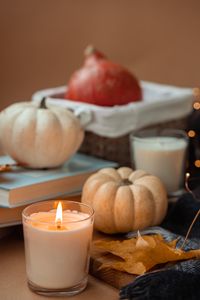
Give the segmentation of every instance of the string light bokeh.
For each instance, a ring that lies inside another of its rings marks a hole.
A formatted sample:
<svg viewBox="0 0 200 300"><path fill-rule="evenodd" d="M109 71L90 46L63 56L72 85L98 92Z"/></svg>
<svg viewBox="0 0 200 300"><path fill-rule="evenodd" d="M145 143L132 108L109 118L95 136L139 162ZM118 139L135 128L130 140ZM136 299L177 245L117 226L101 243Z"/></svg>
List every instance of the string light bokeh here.
<svg viewBox="0 0 200 300"><path fill-rule="evenodd" d="M188 127L187 133L189 138L189 171L193 173L195 175L199 175L200 177L200 88L194 88L193 93L194 97L193 110L189 118Z"/></svg>

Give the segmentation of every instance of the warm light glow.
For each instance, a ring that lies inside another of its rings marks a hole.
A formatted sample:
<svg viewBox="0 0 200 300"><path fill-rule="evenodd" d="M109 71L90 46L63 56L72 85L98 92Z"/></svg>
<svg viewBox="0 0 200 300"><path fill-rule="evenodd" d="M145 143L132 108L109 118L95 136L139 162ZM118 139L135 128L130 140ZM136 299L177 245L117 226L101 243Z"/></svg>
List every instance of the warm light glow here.
<svg viewBox="0 0 200 300"><path fill-rule="evenodd" d="M56 212L56 217L55 221L58 227L59 226L60 226L62 222L62 213L63 215L62 203L59 201Z"/></svg>
<svg viewBox="0 0 200 300"><path fill-rule="evenodd" d="M200 168L200 160L196 160L194 163L197 168Z"/></svg>
<svg viewBox="0 0 200 300"><path fill-rule="evenodd" d="M190 174L188 171L185 175L185 187L187 192L192 193L189 187L188 182L190 175Z"/></svg>
<svg viewBox="0 0 200 300"><path fill-rule="evenodd" d="M190 177L190 173L188 171L185 176L186 176L186 180L187 179Z"/></svg>
<svg viewBox="0 0 200 300"><path fill-rule="evenodd" d="M194 102L193 107L195 110L199 110L200 108L200 102Z"/></svg>
<svg viewBox="0 0 200 300"><path fill-rule="evenodd" d="M189 130L188 132L188 136L192 138L193 136L194 138L196 134L194 130Z"/></svg>
<svg viewBox="0 0 200 300"><path fill-rule="evenodd" d="M199 88L194 88L193 91L194 98L195 97L197 98L200 97L200 89Z"/></svg>

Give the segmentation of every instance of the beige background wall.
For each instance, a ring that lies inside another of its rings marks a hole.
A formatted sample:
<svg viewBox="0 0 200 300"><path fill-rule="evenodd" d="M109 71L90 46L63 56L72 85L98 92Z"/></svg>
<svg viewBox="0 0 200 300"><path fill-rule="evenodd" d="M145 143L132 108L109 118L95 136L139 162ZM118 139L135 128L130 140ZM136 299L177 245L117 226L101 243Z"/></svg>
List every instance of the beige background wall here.
<svg viewBox="0 0 200 300"><path fill-rule="evenodd" d="M82 54L86 45L91 43L107 54L111 59L128 67L141 79L185 86L198 86L200 82L200 1L196 0L169 0L165 1L157 0L0 0L0 109L15 101L29 99L33 92L43 88L61 85L66 83L72 71L81 65L83 59Z"/></svg>

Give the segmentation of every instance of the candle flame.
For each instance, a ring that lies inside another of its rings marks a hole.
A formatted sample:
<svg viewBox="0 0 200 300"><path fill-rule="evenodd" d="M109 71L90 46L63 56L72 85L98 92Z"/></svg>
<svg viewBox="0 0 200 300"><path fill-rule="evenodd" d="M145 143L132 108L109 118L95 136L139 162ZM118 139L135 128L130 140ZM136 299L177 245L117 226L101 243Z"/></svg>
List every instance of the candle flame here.
<svg viewBox="0 0 200 300"><path fill-rule="evenodd" d="M55 221L56 223L58 228L60 228L62 221L62 213L63 215L62 203L59 201L56 212L56 217Z"/></svg>

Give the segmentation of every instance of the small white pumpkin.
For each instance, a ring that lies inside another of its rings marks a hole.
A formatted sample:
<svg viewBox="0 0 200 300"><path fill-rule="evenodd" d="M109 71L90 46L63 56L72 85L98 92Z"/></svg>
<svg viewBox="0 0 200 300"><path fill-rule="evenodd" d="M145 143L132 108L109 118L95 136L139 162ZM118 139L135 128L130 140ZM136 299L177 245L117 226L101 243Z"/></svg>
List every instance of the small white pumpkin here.
<svg viewBox="0 0 200 300"><path fill-rule="evenodd" d="M12 157L16 161L22 165L32 168L47 168L59 166L72 156L79 149L84 137L84 132L78 120L71 111L55 106L46 106L44 98L39 106L32 102L18 102L8 107L0 113L0 142L4 152Z"/></svg>
<svg viewBox="0 0 200 300"><path fill-rule="evenodd" d="M84 184L82 194L82 202L91 205L95 212L95 220L94 224L96 229L105 233L114 233L127 232L135 230L142 229L146 227L160 224L166 214L168 203L166 190L160 179L141 170L134 171L130 168L124 167L117 169L111 168L105 168L90 176Z"/></svg>

